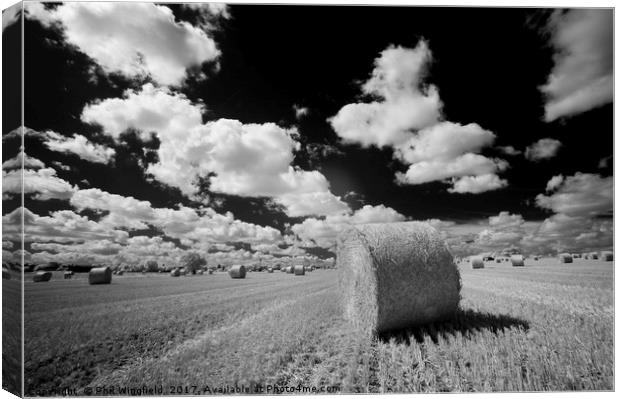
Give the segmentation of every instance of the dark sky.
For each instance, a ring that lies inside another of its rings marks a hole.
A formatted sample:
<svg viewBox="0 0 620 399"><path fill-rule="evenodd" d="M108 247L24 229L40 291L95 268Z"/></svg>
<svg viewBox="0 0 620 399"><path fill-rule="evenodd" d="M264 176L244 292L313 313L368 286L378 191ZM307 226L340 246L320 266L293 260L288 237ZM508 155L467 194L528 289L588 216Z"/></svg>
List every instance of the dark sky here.
<svg viewBox="0 0 620 399"><path fill-rule="evenodd" d="M554 213L535 205L535 197L544 191L550 178L557 175L571 176L578 172L612 176L612 162L599 169L600 160L613 154L613 103L600 106L567 118L545 122L545 97L539 88L546 83L554 64L555 49L550 43L550 31L546 28L553 9L423 7L230 5L228 9L229 18L219 20L210 33L220 51L219 67L207 62L200 67L208 79L196 79L193 73L177 92L206 107L203 122L226 118L239 120L245 124L273 122L283 127L297 127L301 146L292 164L306 170L318 169L329 181L332 194L342 197L354 212L365 204L389 206L409 219L438 219L462 223L477 223L503 211L519 214L527 221L543 221ZM441 98L443 119L462 124L475 123L497 135L494 144L481 150L481 155L504 158L511 166L499 176L508 181L507 187L476 194L449 193L444 182L398 186L394 176L397 171L405 172L408 166L393 157L392 148L366 148L342 142L328 121L346 104L367 100L359 86L370 77L374 60L389 46L415 48L420 39L426 40L432 54L425 83L437 86ZM110 165L89 162L74 154L50 151L38 138L26 138L26 153L48 165L55 161L72 166L70 170L57 169L57 177L81 188L95 187L108 192L151 202L154 207L197 206L196 202L174 188L148 177L143 166L157 162L158 140L145 144L136 138L137 133L127 132L121 145L102 133L101 127L84 123L79 117L86 104L121 97L127 88L139 89L148 79L134 79L106 72L80 50L64 41L61 29L45 27L38 21L25 19L25 125L36 131L52 130L66 136L79 133L93 142L115 148L116 156ZM221 200L213 207L220 212L231 211L238 220L285 230L285 225L303 222L304 217L288 217L281 208L268 206L268 199L209 192L206 184L204 194ZM554 158L534 163L519 155L504 155L497 147L510 145L521 151L541 138L557 139L563 144ZM3 134L7 134L16 127L14 103L6 101L8 91L15 88L4 69ZM29 197L26 206L40 216L68 207L68 200L39 201ZM7 45L19 37L18 23L3 31L4 59L15 58L15 49ZM170 5L177 19L198 25L198 12ZM4 140L3 161L16 155L15 141ZM319 143L335 150L324 156L312 155L309 149ZM292 105L307 107L309 115L297 119ZM16 207L16 201L5 202L5 214Z"/></svg>

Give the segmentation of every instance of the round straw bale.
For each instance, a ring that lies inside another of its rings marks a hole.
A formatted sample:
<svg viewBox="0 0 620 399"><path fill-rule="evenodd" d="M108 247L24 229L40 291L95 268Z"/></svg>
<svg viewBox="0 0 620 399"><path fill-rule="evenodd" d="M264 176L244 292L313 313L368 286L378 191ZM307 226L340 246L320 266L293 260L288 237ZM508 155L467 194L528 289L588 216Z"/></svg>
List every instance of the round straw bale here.
<svg viewBox="0 0 620 399"><path fill-rule="evenodd" d="M110 284L112 279L112 270L108 267L101 267L97 268L92 268L89 273L89 284Z"/></svg>
<svg viewBox="0 0 620 399"><path fill-rule="evenodd" d="M11 278L11 276L9 270L7 268L3 267L2 270L2 278L5 279L10 280Z"/></svg>
<svg viewBox="0 0 620 399"><path fill-rule="evenodd" d="M242 265L235 265L230 268L228 272L231 278L235 279L236 278L242 279L246 277L246 268Z"/></svg>
<svg viewBox="0 0 620 399"><path fill-rule="evenodd" d="M270 267L267 269L268 274L269 273L273 273L274 271L274 269Z"/></svg>
<svg viewBox="0 0 620 399"><path fill-rule="evenodd" d="M601 259L605 261L613 261L613 252L607 251L605 251L601 253Z"/></svg>
<svg viewBox="0 0 620 399"><path fill-rule="evenodd" d="M427 223L415 222L356 225L345 230L339 234L337 242L337 267L339 271L339 288L343 304L345 317L356 327L367 332L376 333L428 323L449 318L454 315L458 307L461 285L459 272L445 243L437 231Z"/></svg>
<svg viewBox="0 0 620 399"><path fill-rule="evenodd" d="M294 275L298 276L303 275L305 275L305 267L302 265L295 265L293 271L294 271Z"/></svg>
<svg viewBox="0 0 620 399"><path fill-rule="evenodd" d="M561 263L573 263L573 259L571 255L567 253L563 253L559 255L560 264Z"/></svg>
<svg viewBox="0 0 620 399"><path fill-rule="evenodd" d="M501 259L499 258L495 258L496 263L501 263Z"/></svg>
<svg viewBox="0 0 620 399"><path fill-rule="evenodd" d="M591 255L591 259L596 260L598 260L598 253L594 252Z"/></svg>
<svg viewBox="0 0 620 399"><path fill-rule="evenodd" d="M40 272L36 272L33 276L33 281L36 282L46 282L50 281L52 276L52 272L48 271L38 271Z"/></svg>
<svg viewBox="0 0 620 399"><path fill-rule="evenodd" d="M63 275L64 279L71 279L73 274L72 272L68 271L64 272Z"/></svg>
<svg viewBox="0 0 620 399"><path fill-rule="evenodd" d="M180 270L177 268L175 269L170 272L170 276L173 277L179 277L181 274Z"/></svg>
<svg viewBox="0 0 620 399"><path fill-rule="evenodd" d="M479 269L484 268L484 263L483 258L478 256L479 257L472 257L471 259L471 263L472 269Z"/></svg>
<svg viewBox="0 0 620 399"><path fill-rule="evenodd" d="M511 256L511 262L513 267L525 266L524 265L524 259L523 255L516 254Z"/></svg>
<svg viewBox="0 0 620 399"><path fill-rule="evenodd" d="M287 266L286 269L286 273L289 274L293 274L294 272L294 267L292 266Z"/></svg>

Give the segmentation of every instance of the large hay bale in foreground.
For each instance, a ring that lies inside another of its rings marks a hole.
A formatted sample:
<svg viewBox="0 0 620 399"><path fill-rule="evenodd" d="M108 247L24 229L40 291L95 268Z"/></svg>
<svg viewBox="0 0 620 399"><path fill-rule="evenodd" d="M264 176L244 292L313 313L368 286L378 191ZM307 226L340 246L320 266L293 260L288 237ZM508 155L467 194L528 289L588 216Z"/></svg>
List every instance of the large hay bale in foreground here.
<svg viewBox="0 0 620 399"><path fill-rule="evenodd" d="M52 272L48 271L38 271L40 272L36 272L33 276L33 282L46 282L50 281L52 276Z"/></svg>
<svg viewBox="0 0 620 399"><path fill-rule="evenodd" d="M337 241L337 267L339 271L339 287L344 308L345 318L352 322L356 327L370 333L377 333L419 325L450 318L455 314L460 298L460 274L444 241L436 230L427 223L415 222L357 225L349 228L340 234Z"/></svg>
<svg viewBox="0 0 620 399"><path fill-rule="evenodd" d="M510 258L513 267L523 267L524 265L524 257L525 256L516 254L511 256L511 260Z"/></svg>
<svg viewBox="0 0 620 399"><path fill-rule="evenodd" d="M228 272L230 276L230 277L235 279L237 278L242 279L246 277L246 268L242 265L235 265L230 268Z"/></svg>
<svg viewBox="0 0 620 399"><path fill-rule="evenodd" d="M563 253L559 255L559 259L560 263L573 263L573 258L570 254L566 253Z"/></svg>
<svg viewBox="0 0 620 399"><path fill-rule="evenodd" d="M294 275L298 276L303 275L305 275L305 267L302 265L296 265L293 270L294 274Z"/></svg>
<svg viewBox="0 0 620 399"><path fill-rule="evenodd" d="M472 269L480 269L484 268L484 261L482 257L472 257L471 260L471 265Z"/></svg>
<svg viewBox="0 0 620 399"><path fill-rule="evenodd" d="M94 268L90 270L89 275L89 284L93 285L94 284L110 284L112 279L112 270L108 267L100 267L98 268Z"/></svg>
<svg viewBox="0 0 620 399"><path fill-rule="evenodd" d="M606 251L601 253L601 259L604 261L613 261L613 252Z"/></svg>

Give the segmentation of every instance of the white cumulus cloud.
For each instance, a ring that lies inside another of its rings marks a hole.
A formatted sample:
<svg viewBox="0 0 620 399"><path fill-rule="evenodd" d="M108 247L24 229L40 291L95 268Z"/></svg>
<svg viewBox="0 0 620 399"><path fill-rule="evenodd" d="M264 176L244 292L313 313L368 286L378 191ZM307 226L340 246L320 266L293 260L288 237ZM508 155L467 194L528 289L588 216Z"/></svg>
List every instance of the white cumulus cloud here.
<svg viewBox="0 0 620 399"><path fill-rule="evenodd" d="M131 78L140 78L149 76L158 83L164 85L181 85L186 77L187 69L218 58L220 53L213 39L202 29L183 21L176 20L172 10L164 5L134 2L70 2L61 4L53 9L45 9L41 3L27 2L25 6L29 18L37 19L45 25L55 24L61 27L67 43L75 46L94 60L108 73L119 73Z"/></svg>
<svg viewBox="0 0 620 399"><path fill-rule="evenodd" d="M420 184L436 181L452 182L459 181L451 178L461 178L467 176L471 179L460 182L460 187L464 186L466 181L477 182L476 188L467 192L476 193L497 189L508 185L495 174L507 168L506 161L488 158L480 154L482 149L493 144L496 135L474 123L465 125L442 120L442 105L437 87L425 83L426 72L432 55L426 42L421 40L414 49L390 46L377 57L370 79L361 86L361 91L375 101L347 104L329 121L337 134L346 143L354 143L366 147L388 147L393 149L395 158L409 166L405 173L396 172L396 181L401 184ZM465 189L453 187L448 191L458 193ZM485 175L495 176L490 178Z"/></svg>
<svg viewBox="0 0 620 399"><path fill-rule="evenodd" d="M550 20L551 42L556 51L554 58L554 65L547 82L541 89L547 97L545 108L545 121L552 121L558 118L572 116L611 102L613 98L613 9L572 9L568 11L556 11Z"/></svg>
<svg viewBox="0 0 620 399"><path fill-rule="evenodd" d="M177 188L190 197L198 192L197 179L201 177L209 181L211 191L250 197L269 197L285 207L289 216L320 215L345 212L350 208L330 192L328 180L319 171L307 171L293 166L294 153L300 149L296 130L283 128L273 123L255 124L244 124L238 120L223 119L202 123L203 105L193 104L183 95L147 84L139 91L127 91L123 99L111 99L86 106L81 117L85 122L101 124L105 133L117 139L121 133L130 128L140 130L142 140L149 140L151 131L156 134L160 142L158 163L150 165L147 171L160 181Z"/></svg>
<svg viewBox="0 0 620 399"><path fill-rule="evenodd" d="M608 215L612 213L613 209L613 177L603 177L597 174L582 173L578 172L573 176L562 178L562 176L555 176L547 183L547 191L553 191L548 195L539 194L536 198L536 202L539 207L550 209L556 213L560 213L572 216L585 216Z"/></svg>
<svg viewBox="0 0 620 399"><path fill-rule="evenodd" d="M60 152L75 154L81 158L90 162L106 164L112 160L115 154L115 150L99 144L93 143L84 136L79 134L75 134L71 137L66 137L50 130L45 133L47 137L45 144L50 150Z"/></svg>
<svg viewBox="0 0 620 399"><path fill-rule="evenodd" d="M525 158L531 161L535 162L543 160L552 158L556 156L562 145L560 141L554 139L548 138L544 138L537 141L531 145L526 148L525 154Z"/></svg>

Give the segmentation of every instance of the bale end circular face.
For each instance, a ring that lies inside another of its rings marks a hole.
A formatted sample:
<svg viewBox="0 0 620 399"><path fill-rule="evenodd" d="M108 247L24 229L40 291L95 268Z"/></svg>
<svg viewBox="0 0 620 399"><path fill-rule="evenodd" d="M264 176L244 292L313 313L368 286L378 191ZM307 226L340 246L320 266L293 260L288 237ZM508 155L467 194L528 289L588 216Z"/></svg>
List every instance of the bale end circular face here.
<svg viewBox="0 0 620 399"><path fill-rule="evenodd" d="M436 230L426 223L414 222L356 225L342 232L337 239L337 267L339 271L339 286L345 318L349 320L355 327L373 334L420 325L451 318L458 309L461 285L459 271L444 241Z"/></svg>

